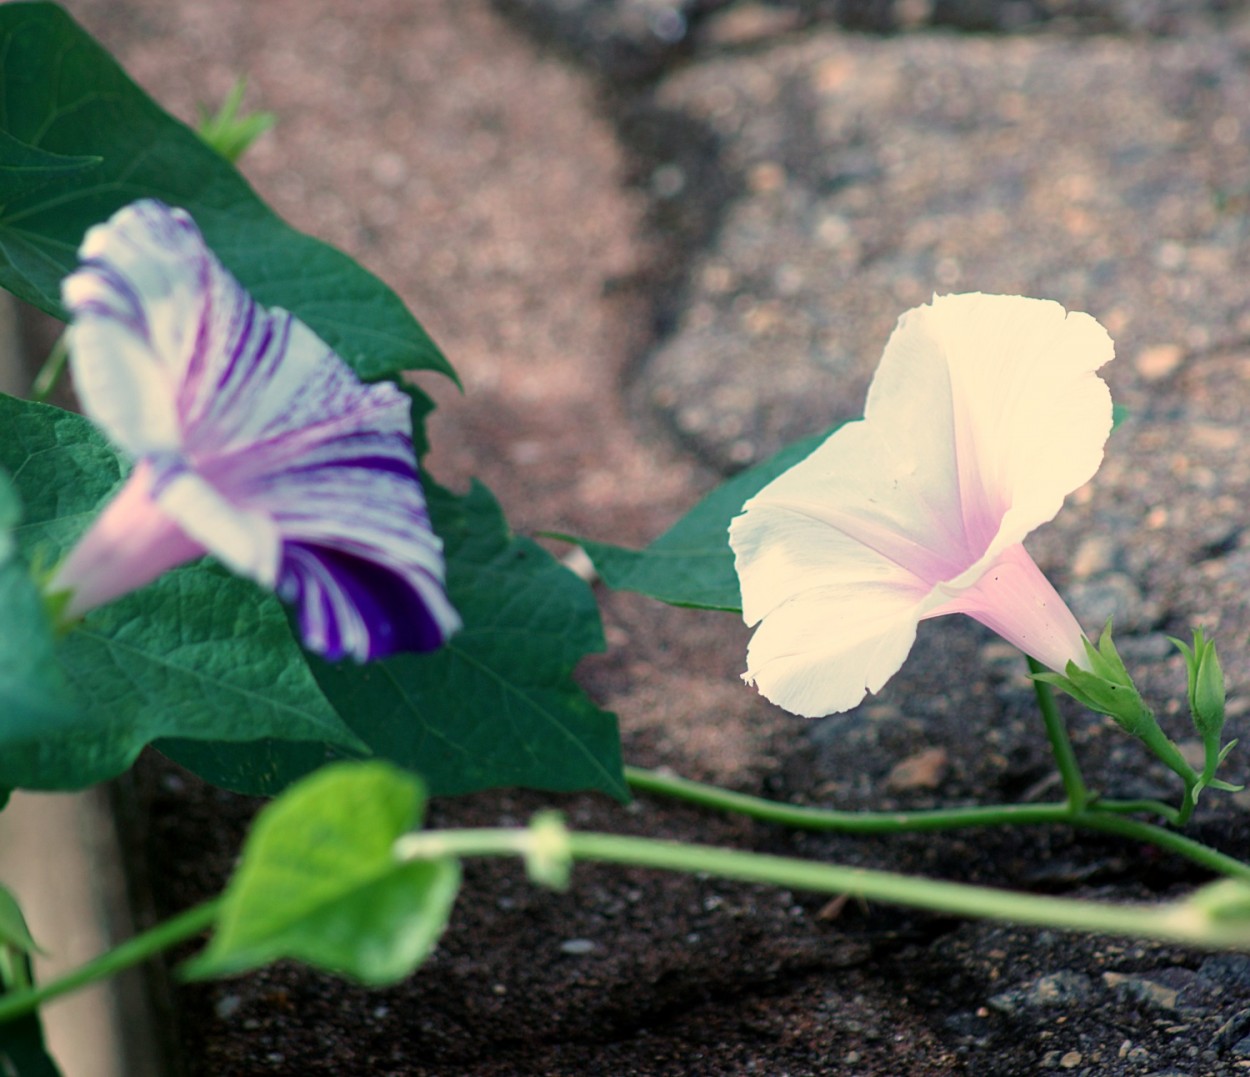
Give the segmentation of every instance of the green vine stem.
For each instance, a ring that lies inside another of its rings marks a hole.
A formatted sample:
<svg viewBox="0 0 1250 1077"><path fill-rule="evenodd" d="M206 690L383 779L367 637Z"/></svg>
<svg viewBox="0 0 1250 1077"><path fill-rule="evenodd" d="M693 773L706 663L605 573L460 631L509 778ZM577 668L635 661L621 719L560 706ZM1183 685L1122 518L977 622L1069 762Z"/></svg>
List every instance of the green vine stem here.
<svg viewBox="0 0 1250 1077"><path fill-rule="evenodd" d="M841 811L785 804L660 772L626 766L625 777L634 790L669 797L710 808L799 829L860 834L900 833L1004 825L1064 825L1110 833L1177 853L1218 874L1250 881L1250 865L1163 827L1124 817L1127 812L1146 811L1174 814L1174 809L1150 800L1096 801L1076 812L1066 803L992 805L904 812Z"/></svg>
<svg viewBox="0 0 1250 1077"><path fill-rule="evenodd" d="M69 356L68 339L66 332L62 332L55 342L48 356L35 377L32 385L31 396L34 401L44 403L50 398L65 370Z"/></svg>
<svg viewBox="0 0 1250 1077"><path fill-rule="evenodd" d="M218 898L194 907L130 939L46 985L0 995L0 1024L29 1013L45 1002L117 974L201 933L215 923L222 899Z"/></svg>
<svg viewBox="0 0 1250 1077"><path fill-rule="evenodd" d="M1072 812L1082 811L1089 801L1089 795L1062 716L1057 707L1050 685L1034 677L1033 682L1035 694L1055 760ZM1047 668L1030 656L1026 659L1031 674L1043 673Z"/></svg>
<svg viewBox="0 0 1250 1077"><path fill-rule="evenodd" d="M1204 946L1246 945L1250 938L1244 915L1222 920L1197 902L1176 902L1158 906L1120 905L1028 894L867 869L845 867L752 852L615 834L569 832L548 820L540 827L433 831L408 834L396 841L395 856L405 861L471 857L520 856L529 861L592 861L707 875L747 882L847 895L938 912L1086 932L1146 937ZM118 973L210 928L220 913L221 897L193 908L137 936L50 984L0 995L0 1023L28 1014L44 1002ZM1146 838L1250 883L1250 868L1169 831L1113 815L1096 816L1081 823L1127 837Z"/></svg>
<svg viewBox="0 0 1250 1077"><path fill-rule="evenodd" d="M1029 894L868 869L823 864L772 855L641 837L573 831L566 834L566 856L573 861L593 861L711 876L796 889L842 894L949 914L1093 933L1152 938L1209 947L1245 946L1250 938L1244 918L1211 916L1198 902L1173 902L1162 905L1116 904ZM517 830L437 831L412 834L398 840L396 854L406 860L518 855Z"/></svg>

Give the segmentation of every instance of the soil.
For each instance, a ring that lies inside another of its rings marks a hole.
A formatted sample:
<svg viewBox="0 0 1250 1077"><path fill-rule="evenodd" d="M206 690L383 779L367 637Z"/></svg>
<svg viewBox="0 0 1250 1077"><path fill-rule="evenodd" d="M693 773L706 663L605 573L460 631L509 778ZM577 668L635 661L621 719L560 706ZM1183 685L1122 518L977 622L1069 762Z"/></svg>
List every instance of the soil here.
<svg viewBox="0 0 1250 1077"><path fill-rule="evenodd" d="M169 110L187 118L247 73L250 103L277 113L279 125L246 156L243 170L284 218L346 249L400 292L461 372L466 391L423 380L440 405L431 425L431 473L454 487L477 474L495 491L517 531L560 530L642 545L675 519L719 476L684 447L635 389L646 358L680 318L686 270L717 226L737 181L714 168L715 138L622 83L611 87L480 0L355 0L349 17L330 1L71 0L67 6ZM611 1075L836 1075L1235 1074L1250 1066L1250 961L1159 946L981 924L806 894L635 870L581 866L564 894L533 888L515 863L470 863L450 928L430 961L406 984L373 992L284 963L240 979L170 989L169 1072L192 1077ZM783 800L880 809L1054 796L1048 752L1021 672L974 623L928 622L906 671L858 715L808 722L771 708L738 682L748 633L734 617L674 609L602 591L608 650L578 670L589 693L620 716L627 760ZM962 880L1124 901L1169 898L1204 880L1190 864L1121 841L1057 828L872 838L802 834L643 796L625 807L601 797L502 792L436 802L431 825L521 824L539 807L557 806L573 826L715 843ZM121 786L140 893L158 918L217 893L259 803L205 786L153 752ZM1089 770L1119 796L1171 795L1164 776L1103 722L1074 715L1074 740ZM1200 815L1194 835L1232 852L1250 850L1250 815L1227 802ZM685 197L657 197L656 169L679 161Z"/></svg>

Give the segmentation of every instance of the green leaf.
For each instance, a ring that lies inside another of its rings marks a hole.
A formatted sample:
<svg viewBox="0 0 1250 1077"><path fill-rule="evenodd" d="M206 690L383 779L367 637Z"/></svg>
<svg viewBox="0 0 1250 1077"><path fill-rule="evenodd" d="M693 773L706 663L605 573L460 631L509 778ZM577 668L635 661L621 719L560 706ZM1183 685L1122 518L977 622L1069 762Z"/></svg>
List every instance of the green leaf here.
<svg viewBox="0 0 1250 1077"><path fill-rule="evenodd" d="M55 659L52 629L41 597L24 563L17 557L13 531L20 519L19 499L9 476L0 469L0 610L4 611L3 629L0 633L0 808L8 801L8 787L19 784L8 779L3 757L4 730L19 727L42 729L73 718L75 707Z"/></svg>
<svg viewBox="0 0 1250 1077"><path fill-rule="evenodd" d="M367 749L353 750L326 744L268 738L244 742L163 738L152 742L155 749L211 784L253 796L273 796L283 791L294 781L329 763L361 758L370 754Z"/></svg>
<svg viewBox="0 0 1250 1077"><path fill-rule="evenodd" d="M623 800L629 796L621 770L619 736L614 716L596 707L570 678L574 665L586 654L604 649L597 606L588 586L532 541L510 535L495 499L479 484L461 498L431 485L427 489L433 523L446 544L449 593L466 626L443 649L427 655L401 655L363 666L310 660L319 683L340 714L376 754L420 773L433 794L451 794L506 785L554 790L599 789Z"/></svg>
<svg viewBox="0 0 1250 1077"><path fill-rule="evenodd" d="M97 156L69 156L53 153L25 144L6 132L0 130L0 204L23 194L28 194L51 182L99 165L102 159Z"/></svg>
<svg viewBox="0 0 1250 1077"><path fill-rule="evenodd" d="M27 955L37 952L42 952L31 935L16 899L6 887L0 885L0 948L5 948Z"/></svg>
<svg viewBox="0 0 1250 1077"><path fill-rule="evenodd" d="M639 592L671 605L738 612L742 604L728 540L729 521L740 513L745 502L773 479L809 455L831 434L832 430L791 444L764 462L731 478L705 496L692 510L642 551L565 535L554 536L583 546L605 584L613 589Z"/></svg>
<svg viewBox="0 0 1250 1077"><path fill-rule="evenodd" d="M21 561L15 558L0 576L0 607L21 618L18 631L0 634L0 686L7 704L0 712L0 787L56 789L84 787L123 771L147 743L163 737L245 742L269 739L336 744L355 751L365 750L316 687L278 599L206 560L174 571L139 591L93 612L52 651L42 604ZM50 565L63 555L118 483L122 464L85 419L57 409L0 396L0 467L8 468L26 506L26 519L14 532L24 555Z"/></svg>
<svg viewBox="0 0 1250 1077"><path fill-rule="evenodd" d="M7 1077L59 1077L59 1072L45 1049L38 1014L31 1014L7 1023L0 1023L0 1073ZM30 934L16 899L8 889L0 885L0 991L25 989L33 984L29 956L39 950Z"/></svg>
<svg viewBox="0 0 1250 1077"><path fill-rule="evenodd" d="M7 473L0 471L0 566L4 565L13 557L16 547L12 532L21 517L21 504L12 482Z"/></svg>
<svg viewBox="0 0 1250 1077"><path fill-rule="evenodd" d="M417 779L381 762L329 766L301 782L263 810L245 844L241 863L224 894L217 930L207 950L183 970L195 978L236 973L281 958L292 958L375 985L390 984L406 976L425 959L443 932L459 886L459 864L453 859L403 863L392 852L396 839L419 824L425 799Z"/></svg>
<svg viewBox="0 0 1250 1077"><path fill-rule="evenodd" d="M306 322L368 381L415 369L431 369L455 377L441 353L391 290L341 252L290 228L268 209L234 167L186 126L166 113L135 85L110 56L60 8L46 3L0 3L0 161L10 163L0 216L0 285L51 314L63 317L58 297L61 279L76 266L76 251L87 229L135 199L152 197L189 210L219 258L262 304L285 307ZM21 153L38 152L43 165L21 182ZM50 167L57 157L66 167Z"/></svg>
<svg viewBox="0 0 1250 1077"><path fill-rule="evenodd" d="M7 1077L61 1077L61 1072L52 1058L47 1052L38 1015L30 1014L16 1020L0 1024L0 1073Z"/></svg>

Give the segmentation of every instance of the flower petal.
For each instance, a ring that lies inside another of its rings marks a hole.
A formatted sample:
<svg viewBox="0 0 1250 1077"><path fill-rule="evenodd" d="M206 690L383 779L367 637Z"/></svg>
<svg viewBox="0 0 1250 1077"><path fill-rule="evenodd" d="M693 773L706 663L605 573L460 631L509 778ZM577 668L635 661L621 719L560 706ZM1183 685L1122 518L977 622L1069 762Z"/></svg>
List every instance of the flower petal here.
<svg viewBox="0 0 1250 1077"><path fill-rule="evenodd" d="M362 661L399 650L429 650L441 645L461 624L445 594L441 544L431 530L428 515L410 461L405 474L374 439L341 439L336 445L339 457L269 476L264 497L285 538L278 593L299 607L304 639L310 648L334 658L347 653ZM351 498L352 514L342 514L344 496ZM355 461L346 453L352 448L364 454Z"/></svg>
<svg viewBox="0 0 1250 1077"><path fill-rule="evenodd" d="M275 586L278 574L281 540L279 529L271 515L228 500L209 482L179 461L172 461L163 468L154 493L162 509L182 530L236 573L246 576L271 589Z"/></svg>
<svg viewBox="0 0 1250 1077"><path fill-rule="evenodd" d="M332 661L348 655L363 662L401 651L429 651L440 647L461 623L443 590L441 575L407 565L392 570L373 558L356 556L337 549L294 542L284 545L282 568L277 589L279 596L296 606L305 646Z"/></svg>
<svg viewBox="0 0 1250 1077"><path fill-rule="evenodd" d="M934 448L936 428L953 447L964 533L970 562L993 545L998 550L1015 543L1058 512L1065 497L1092 477L1099 466L1112 423L1110 390L1095 372L1113 357L1114 347L1104 328L1088 314L1067 312L1057 302L976 293L935 297L931 304L905 313L888 342L865 406L865 420L880 428L884 437L906 441L921 440ZM949 383L942 391L927 390L944 379Z"/></svg>
<svg viewBox="0 0 1250 1077"><path fill-rule="evenodd" d="M745 680L756 685L766 698L790 712L809 718L848 710L860 703L867 692L877 692L902 665L915 639L920 609L915 596L902 589L867 585L856 587L818 587L774 610L756 630L749 647Z"/></svg>
<svg viewBox="0 0 1250 1077"><path fill-rule="evenodd" d="M161 506L154 493L158 478L157 471L148 461L141 461L128 477L119 494L112 499L56 571L48 586L49 593L69 592L70 598L65 610L66 617L73 618L150 582L169 569L202 556L206 549L185 532Z"/></svg>
<svg viewBox="0 0 1250 1077"><path fill-rule="evenodd" d="M932 606L924 614L925 618L958 612L974 617L1025 653L1057 672L1064 672L1070 660L1082 668L1088 668L1082 632L1070 610L1021 544L1015 544L1000 552L990 554L966 573L963 579L937 588L931 599Z"/></svg>
<svg viewBox="0 0 1250 1077"><path fill-rule="evenodd" d="M181 436L176 394L203 333L203 321L211 284L210 265L198 230L187 214L147 200L122 209L107 222L89 230L79 250L82 266L63 282L62 298L73 319L68 338L75 386L86 414L132 456L180 450Z"/></svg>
<svg viewBox="0 0 1250 1077"><path fill-rule="evenodd" d="M937 580L957 575L967 566L967 555L958 521L958 499L952 454L934 446L889 437L866 421L844 425L809 456L762 489L730 524L730 539L741 589L744 621L753 625L778 607L809 590L832 585L892 583L910 590L919 602Z"/></svg>

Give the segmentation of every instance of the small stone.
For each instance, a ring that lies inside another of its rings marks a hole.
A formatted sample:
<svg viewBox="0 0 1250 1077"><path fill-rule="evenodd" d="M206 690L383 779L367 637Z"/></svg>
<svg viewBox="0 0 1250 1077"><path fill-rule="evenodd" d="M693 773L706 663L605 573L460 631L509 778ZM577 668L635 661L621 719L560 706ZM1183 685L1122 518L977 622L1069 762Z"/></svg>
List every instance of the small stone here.
<svg viewBox="0 0 1250 1077"><path fill-rule="evenodd" d="M1175 372L1183 360L1183 349L1178 345L1169 343L1149 347L1140 352L1135 359L1135 365L1138 372L1145 380L1151 382L1160 380Z"/></svg>
<svg viewBox="0 0 1250 1077"><path fill-rule="evenodd" d="M407 163L401 155L388 151L384 151L375 156L370 165L370 172L374 180L380 185L389 189L396 189L404 184L408 176L409 171Z"/></svg>
<svg viewBox="0 0 1250 1077"><path fill-rule="evenodd" d="M1105 984L1119 995L1166 1010L1176 1010L1177 1006L1179 989L1139 975L1105 972L1102 977Z"/></svg>
<svg viewBox="0 0 1250 1077"><path fill-rule="evenodd" d="M934 747L920 752L901 761L892 768L884 783L888 791L895 792L914 790L932 790L938 788L946 774L949 763L948 754L944 748Z"/></svg>
<svg viewBox="0 0 1250 1077"><path fill-rule="evenodd" d="M1213 1038L1213 1044L1219 1052L1224 1053L1231 1051L1237 1054L1237 1048L1250 1037L1250 1008L1237 1011L1217 1030Z"/></svg>
<svg viewBox="0 0 1250 1077"><path fill-rule="evenodd" d="M1112 569L1115 563L1115 543L1106 535L1092 535L1083 539L1078 546L1072 560L1070 569L1074 579L1084 580Z"/></svg>
<svg viewBox="0 0 1250 1077"><path fill-rule="evenodd" d="M232 1016L242 1006L242 998L236 994L227 994L218 999L214 1008L217 1018L225 1020Z"/></svg>
<svg viewBox="0 0 1250 1077"><path fill-rule="evenodd" d="M722 48L731 47L738 48L763 42L794 30L801 25L802 15L800 11L768 7L759 3L749 3L733 8L709 20L703 31L703 39L707 44Z"/></svg>
<svg viewBox="0 0 1250 1077"><path fill-rule="evenodd" d="M1090 979L1083 974L1069 970L1061 970L992 997L988 1001L989 1007L1001 1013L1012 1015L1026 1010L1069 1005L1085 1001L1093 993Z"/></svg>
<svg viewBox="0 0 1250 1077"><path fill-rule="evenodd" d="M583 938L573 938L565 941L561 943L560 948L562 952L569 955L580 956L588 954L592 952L596 949L596 944L591 940Z"/></svg>
<svg viewBox="0 0 1250 1077"><path fill-rule="evenodd" d="M771 161L766 161L755 165L749 170L747 178L748 185L753 192L759 194L771 193L779 190L785 186L787 179L786 172L781 164Z"/></svg>
<svg viewBox="0 0 1250 1077"><path fill-rule="evenodd" d="M1223 954L1206 958L1197 969L1198 979L1214 983L1224 988L1250 992L1250 956L1242 954Z"/></svg>
<svg viewBox="0 0 1250 1077"><path fill-rule="evenodd" d="M1063 1054L1059 1061L1060 1068L1071 1069L1081 1064L1082 1056L1081 1052L1073 1050Z"/></svg>

